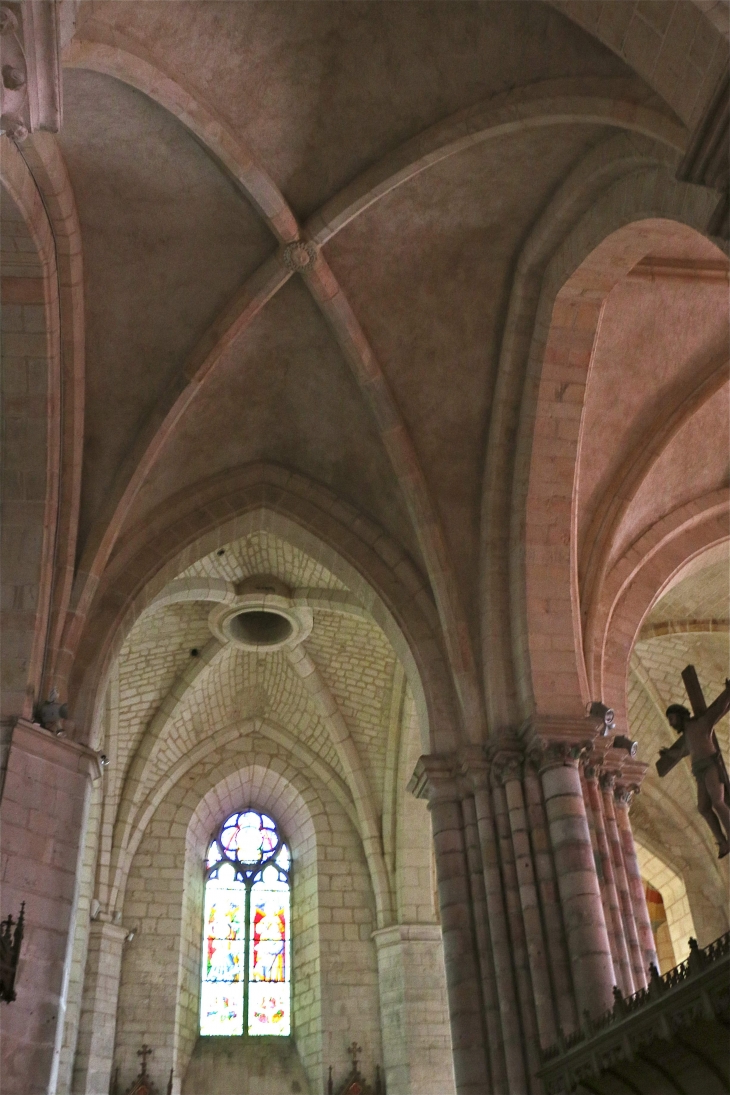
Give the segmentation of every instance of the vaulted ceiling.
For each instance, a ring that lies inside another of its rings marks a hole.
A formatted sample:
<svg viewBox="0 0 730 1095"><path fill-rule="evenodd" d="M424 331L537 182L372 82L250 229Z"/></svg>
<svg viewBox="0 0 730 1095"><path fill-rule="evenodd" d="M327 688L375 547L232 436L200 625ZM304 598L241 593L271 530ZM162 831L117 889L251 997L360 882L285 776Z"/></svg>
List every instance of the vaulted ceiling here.
<svg viewBox="0 0 730 1095"><path fill-rule="evenodd" d="M681 659L695 656L711 690L720 673L720 632L660 631L667 622L724 618L712 560L690 575L680 568L725 538L727 485L727 258L721 240L707 238L717 192L677 181L680 162L727 68L727 29L712 3L456 0L452 3L120 2L82 0L64 37L63 128L8 149L6 173L30 171L52 221L59 274L64 383L61 503L67 558L54 582L46 673L73 699L83 735L90 736L100 694L116 705L117 781L144 774L145 790L230 717L276 716L293 725L313 704L285 659L210 648L209 603L136 604L154 575L196 537L242 511L245 482L259 472L273 509L292 476L302 525L323 525L337 508L343 557L366 542L401 592L400 627L412 606L410 639L449 671L441 717L453 744L519 726L535 710L572 714L604 692L650 754L661 736L656 710ZM359 747L376 806L384 785L386 701L399 657L379 621L318 606L308 645ZM349 590L322 561L260 528L166 575L165 582L272 572L293 589ZM314 713L301 741L346 783L341 761ZM172 689L176 706L148 756L141 744ZM367 690L367 658L377 661L378 701ZM4 237L19 223L12 204L3 204ZM334 668L343 649L351 662L343 677ZM193 673L190 650L207 651ZM110 671L121 698L105 692Z"/></svg>

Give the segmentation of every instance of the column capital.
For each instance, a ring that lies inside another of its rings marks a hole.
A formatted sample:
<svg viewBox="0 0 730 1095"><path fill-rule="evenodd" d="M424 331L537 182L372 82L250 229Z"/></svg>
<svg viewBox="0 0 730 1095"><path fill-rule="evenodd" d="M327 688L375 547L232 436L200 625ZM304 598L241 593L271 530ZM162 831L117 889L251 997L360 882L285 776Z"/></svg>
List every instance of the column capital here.
<svg viewBox="0 0 730 1095"><path fill-rule="evenodd" d="M593 752L595 742L599 739L600 729L595 719L588 717L541 715L532 715L523 725L520 732L530 762L541 771L551 767L565 765L576 766Z"/></svg>
<svg viewBox="0 0 730 1095"><path fill-rule="evenodd" d="M612 793L615 786L617 776L615 771L607 770L602 770L599 775L599 783L602 790Z"/></svg>
<svg viewBox="0 0 730 1095"><path fill-rule="evenodd" d="M621 807L629 807L633 798L634 794L637 789L621 783L615 786L613 792L614 799L617 805Z"/></svg>
<svg viewBox="0 0 730 1095"><path fill-rule="evenodd" d="M524 770L525 756L523 750L519 751L503 749L495 753L492 759L491 777L494 784L505 785L516 780L521 782Z"/></svg>
<svg viewBox="0 0 730 1095"><path fill-rule="evenodd" d="M89 931L91 937L98 937L112 941L121 945L130 933L130 929L120 924L101 919L90 920Z"/></svg>
<svg viewBox="0 0 730 1095"><path fill-rule="evenodd" d="M457 801L461 799L461 781L458 760L455 754L427 754L420 757L409 782L406 788L418 799L428 799L429 803Z"/></svg>
<svg viewBox="0 0 730 1095"><path fill-rule="evenodd" d="M622 766L618 779L621 784L631 787L638 794L649 767L647 763L631 759L627 759Z"/></svg>

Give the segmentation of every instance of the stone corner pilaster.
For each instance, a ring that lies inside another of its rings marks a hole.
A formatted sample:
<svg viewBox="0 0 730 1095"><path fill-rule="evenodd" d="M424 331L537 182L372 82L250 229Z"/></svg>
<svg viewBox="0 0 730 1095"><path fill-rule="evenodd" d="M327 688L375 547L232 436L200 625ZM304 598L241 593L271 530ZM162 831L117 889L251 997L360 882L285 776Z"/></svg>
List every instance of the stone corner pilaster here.
<svg viewBox="0 0 730 1095"><path fill-rule="evenodd" d="M40 725L20 717L12 729L11 752L18 750L54 765L84 774L93 781L101 777L100 754L83 743L72 741L44 729Z"/></svg>

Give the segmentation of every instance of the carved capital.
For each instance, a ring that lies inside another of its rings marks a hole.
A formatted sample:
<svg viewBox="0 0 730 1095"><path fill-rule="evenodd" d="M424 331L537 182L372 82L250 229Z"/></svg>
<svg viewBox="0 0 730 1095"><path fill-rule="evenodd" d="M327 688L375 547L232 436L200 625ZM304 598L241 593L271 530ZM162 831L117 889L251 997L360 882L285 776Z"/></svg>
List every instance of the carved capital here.
<svg viewBox="0 0 730 1095"><path fill-rule="evenodd" d="M563 766L578 767L591 753L591 743L561 740L546 742L543 748L539 752L533 747L530 752L530 759L538 768L542 772L552 767Z"/></svg>
<svg viewBox="0 0 730 1095"><path fill-rule="evenodd" d="M615 801L619 806L628 808L632 801L634 794L639 792L639 788L635 786L628 786L622 783L616 785L613 792Z"/></svg>
<svg viewBox="0 0 730 1095"><path fill-rule="evenodd" d="M609 771L603 771L599 778L600 787L604 791L612 792L615 786L616 780L616 773Z"/></svg>
<svg viewBox="0 0 730 1095"><path fill-rule="evenodd" d="M489 787L490 769L490 763L484 748L479 745L471 745L463 748L459 754L460 771L465 782L472 793Z"/></svg>
<svg viewBox="0 0 730 1095"><path fill-rule="evenodd" d="M582 717L533 716L526 722L521 731L521 736L524 742L529 763L540 771L560 765L569 765L576 766L586 760L592 752L598 733L594 720Z"/></svg>
<svg viewBox="0 0 730 1095"><path fill-rule="evenodd" d="M58 4L46 2L40 3L29 0L0 4L0 50L2 54L0 96L0 131L15 141L22 141L29 133L39 130L59 131L61 124L61 69L60 62Z"/></svg>
<svg viewBox="0 0 730 1095"><path fill-rule="evenodd" d="M284 265L293 273L300 272L313 265L316 260L318 252L317 246L313 242L309 241L300 240L289 244L283 249L283 257Z"/></svg>
<svg viewBox="0 0 730 1095"><path fill-rule="evenodd" d="M492 763L492 778L495 783L503 786L511 782L523 780L524 759L522 753L501 751L494 756Z"/></svg>

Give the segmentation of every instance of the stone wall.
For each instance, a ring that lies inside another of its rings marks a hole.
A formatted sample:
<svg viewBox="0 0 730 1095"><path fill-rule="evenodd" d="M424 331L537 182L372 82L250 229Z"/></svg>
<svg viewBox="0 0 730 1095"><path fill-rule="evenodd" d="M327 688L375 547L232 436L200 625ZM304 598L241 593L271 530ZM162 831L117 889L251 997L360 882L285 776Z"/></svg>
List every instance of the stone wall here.
<svg viewBox="0 0 730 1095"><path fill-rule="evenodd" d="M325 1066L345 1061L345 1048L354 1037L363 1046L365 1066L371 1071L381 1060L376 953L370 936L375 926L372 892L359 838L344 810L328 791L291 765L292 759L261 733L254 733L197 766L170 793L153 815L131 866L124 906L124 924L136 928L133 942L125 949L119 997L116 1055L122 1085L129 1083L137 1068L136 1051L144 1040L156 1049L150 1070L159 1086L166 1082L171 1067L175 1070L175 1091L180 1091L197 1038L202 906L202 859L208 840L228 813L249 805L265 810L275 818L291 845L293 856L293 1038L313 1091L321 1090Z"/></svg>

